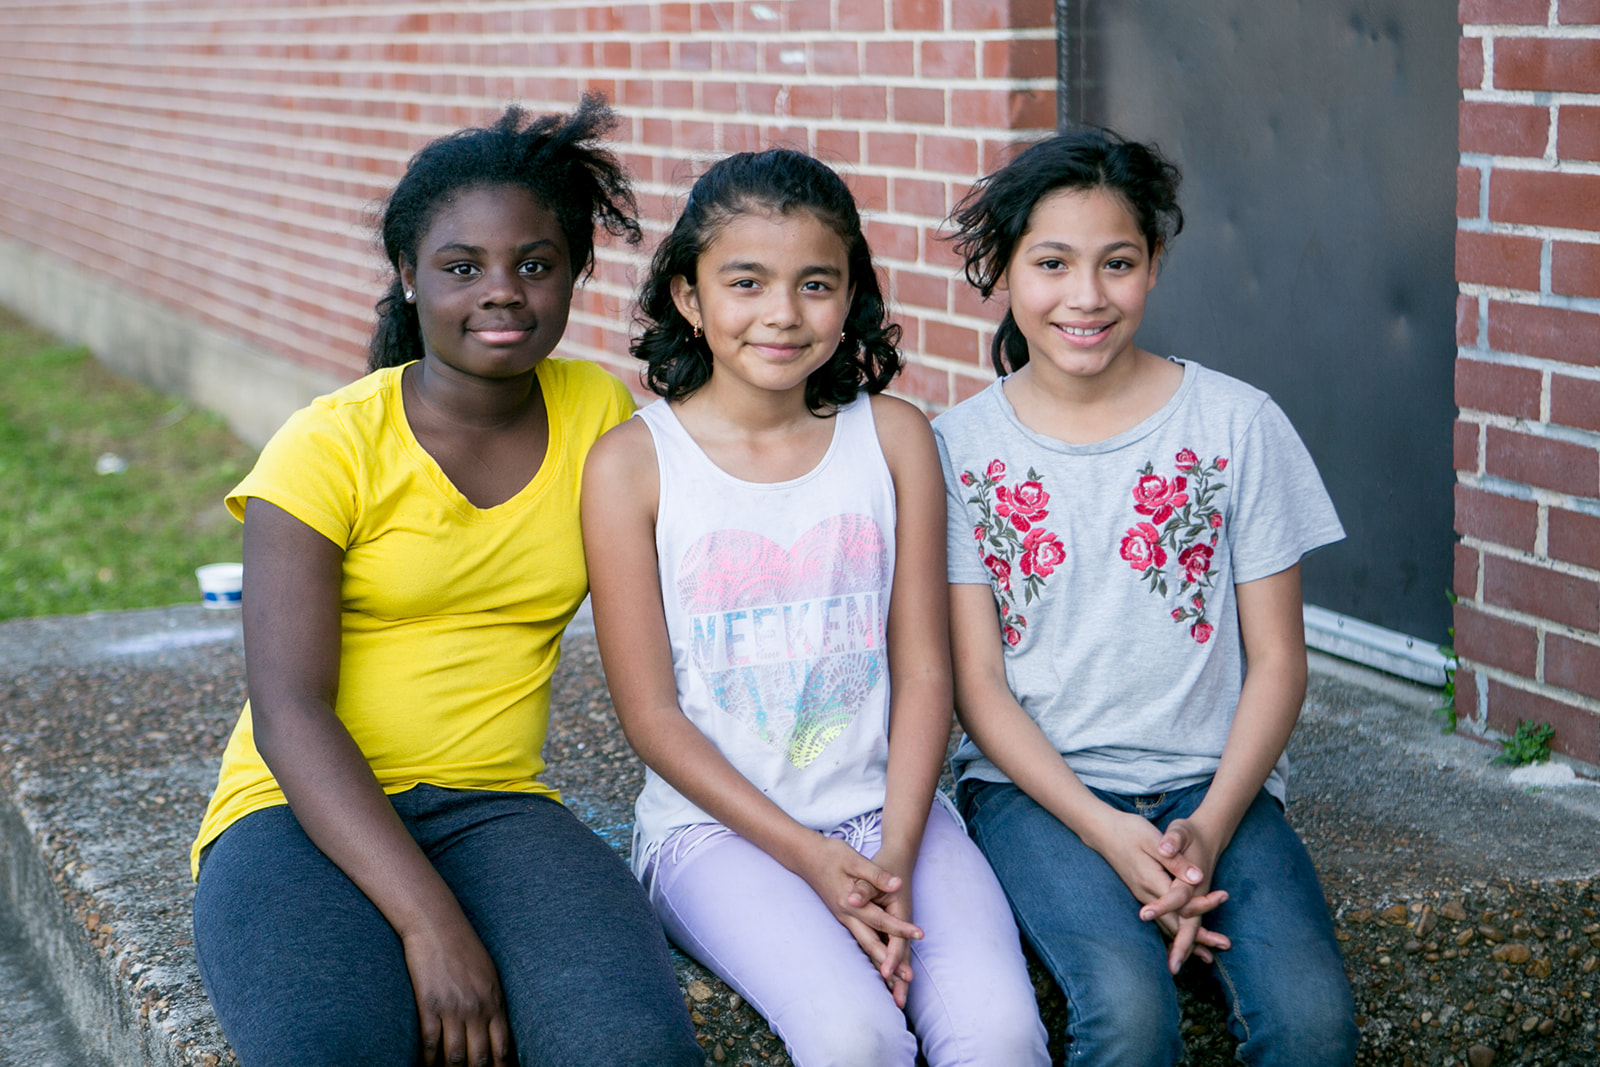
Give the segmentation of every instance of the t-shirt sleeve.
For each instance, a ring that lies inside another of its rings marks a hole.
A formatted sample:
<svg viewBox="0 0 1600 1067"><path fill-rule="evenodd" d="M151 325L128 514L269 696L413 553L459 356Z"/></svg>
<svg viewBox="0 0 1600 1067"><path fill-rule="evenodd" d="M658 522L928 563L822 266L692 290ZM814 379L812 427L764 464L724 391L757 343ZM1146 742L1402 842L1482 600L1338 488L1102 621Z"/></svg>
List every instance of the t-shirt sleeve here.
<svg viewBox="0 0 1600 1067"><path fill-rule="evenodd" d="M635 410L635 401L623 381L598 363L583 359L562 358L551 360L549 365L551 377L546 384L557 391L551 401L560 406L566 416L563 424L571 442L577 446L581 455L606 431L628 419Z"/></svg>
<svg viewBox="0 0 1600 1067"><path fill-rule="evenodd" d="M968 498L973 492L962 480L963 472L956 469L952 456L951 446L942 427L936 424L935 432L946 489L947 501L947 560L948 582L952 584L990 584L990 576L977 549L979 543L972 535L977 525L968 513Z"/></svg>
<svg viewBox="0 0 1600 1067"><path fill-rule="evenodd" d="M347 428L342 425L331 405L318 401L292 415L268 442L250 473L227 495L226 504L232 514L243 522L247 498L256 497L278 506L343 549L349 548L358 505L357 482L359 461Z"/></svg>
<svg viewBox="0 0 1600 1067"><path fill-rule="evenodd" d="M1312 458L1287 417L1275 403L1268 398L1250 422L1236 448L1233 469L1235 480L1230 541L1234 584L1262 579L1291 567L1312 549L1343 539L1344 531Z"/></svg>

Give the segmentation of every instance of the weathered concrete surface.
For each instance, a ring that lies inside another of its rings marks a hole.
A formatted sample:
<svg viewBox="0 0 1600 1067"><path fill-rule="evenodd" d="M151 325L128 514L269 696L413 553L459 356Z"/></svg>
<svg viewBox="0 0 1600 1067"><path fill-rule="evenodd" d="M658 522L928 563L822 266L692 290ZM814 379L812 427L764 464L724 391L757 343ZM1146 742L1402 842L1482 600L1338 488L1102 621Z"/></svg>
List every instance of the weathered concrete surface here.
<svg viewBox="0 0 1600 1067"><path fill-rule="evenodd" d="M101 1067L105 1060L87 1054L43 964L24 936L22 921L8 901L0 898L0 1067Z"/></svg>
<svg viewBox="0 0 1600 1067"><path fill-rule="evenodd" d="M1291 817L1308 841L1334 908L1364 1027L1361 1064L1447 1064L1472 1062L1564 1064L1600 1063L1594 999L1600 992L1600 858L1600 788L1586 782L1534 791L1488 761L1494 750L1465 737L1440 735L1431 691L1316 656L1312 692L1294 741ZM236 614L181 608L0 623L0 881L31 947L57 985L41 994L72 1019L84 1047L70 1062L183 1065L232 1061L194 972L187 847L215 779L216 761L243 698L242 661ZM553 778L574 810L623 851L642 772L614 724L591 636L580 622L570 635L556 690L548 752ZM698 966L680 958L677 966L699 1029L725 1063L782 1064L787 1058L755 1014ZM1187 994L1189 1064L1228 1063L1232 1047L1213 997ZM1045 1016L1059 1036L1062 1003L1041 979ZM8 1048L9 1031L0 1035L0 1063L50 1061ZM0 996L4 996L6 945L0 939Z"/></svg>

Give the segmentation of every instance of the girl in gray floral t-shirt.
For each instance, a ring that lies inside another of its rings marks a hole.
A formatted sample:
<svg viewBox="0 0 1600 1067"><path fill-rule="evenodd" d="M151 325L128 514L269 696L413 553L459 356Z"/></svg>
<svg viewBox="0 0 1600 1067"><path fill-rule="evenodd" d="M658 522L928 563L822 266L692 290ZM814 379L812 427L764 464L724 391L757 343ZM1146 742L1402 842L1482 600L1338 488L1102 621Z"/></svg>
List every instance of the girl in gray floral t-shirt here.
<svg viewBox="0 0 1600 1067"><path fill-rule="evenodd" d="M1242 1059L1251 1064L1349 1064L1356 1045L1352 997L1314 868L1283 814L1285 747L1305 694L1306 666L1298 563L1303 554L1344 534L1314 465L1285 415L1262 391L1194 363L1159 358L1133 343L1165 246L1181 227L1176 169L1153 149L1097 130L1043 141L979 184L954 215L969 279L986 298L1001 288L1010 304L993 346L999 382L934 421L948 490L949 572L958 711L967 734L956 756L959 799L973 836L996 869L1024 933L1067 996L1071 1062L1170 1065L1183 1054L1172 974L1194 954L1222 984Z"/></svg>

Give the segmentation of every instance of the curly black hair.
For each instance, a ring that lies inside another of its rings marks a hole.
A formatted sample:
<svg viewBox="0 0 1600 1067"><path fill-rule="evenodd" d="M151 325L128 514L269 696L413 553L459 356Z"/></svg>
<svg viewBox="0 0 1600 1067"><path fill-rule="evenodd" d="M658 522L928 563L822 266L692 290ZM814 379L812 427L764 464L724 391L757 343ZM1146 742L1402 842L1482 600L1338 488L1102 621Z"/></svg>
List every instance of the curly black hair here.
<svg viewBox="0 0 1600 1067"><path fill-rule="evenodd" d="M671 293L672 280L679 275L694 285L699 257L713 242L722 227L737 216L759 211L785 215L808 210L844 241L853 296L841 342L832 357L808 377L804 394L809 411L821 415L849 402L861 391L880 393L900 371L899 325L886 322L887 309L853 196L844 181L830 167L801 152L785 148L734 154L714 164L695 182L677 222L656 249L638 297L640 335L630 345L631 354L643 361L645 382L657 395L676 401L691 395L711 378L712 364L709 350L677 308Z"/></svg>
<svg viewBox="0 0 1600 1067"><path fill-rule="evenodd" d="M1181 171L1154 146L1128 141L1107 128L1086 128L1033 144L996 172L980 180L958 204L949 218L957 228L951 239L964 262L966 279L988 300L1002 278L1038 202L1055 191L1106 189L1120 197L1131 211L1152 257L1163 254L1184 225L1177 197ZM1015 371L1028 362L1028 345L1008 308L992 342L991 357L997 376Z"/></svg>
<svg viewBox="0 0 1600 1067"><path fill-rule="evenodd" d="M398 274L402 264L416 264L419 244L438 209L462 190L500 185L520 186L553 212L567 242L576 277L586 277L593 269L596 224L634 244L642 237L628 175L612 153L595 143L616 126L616 117L599 94L585 94L574 113L530 118L522 108L510 105L492 127L462 129L429 143L411 159L404 174L383 206L379 230L384 252L396 275L376 306L378 320L370 345L368 371L421 359L423 348L416 308L406 301Z"/></svg>

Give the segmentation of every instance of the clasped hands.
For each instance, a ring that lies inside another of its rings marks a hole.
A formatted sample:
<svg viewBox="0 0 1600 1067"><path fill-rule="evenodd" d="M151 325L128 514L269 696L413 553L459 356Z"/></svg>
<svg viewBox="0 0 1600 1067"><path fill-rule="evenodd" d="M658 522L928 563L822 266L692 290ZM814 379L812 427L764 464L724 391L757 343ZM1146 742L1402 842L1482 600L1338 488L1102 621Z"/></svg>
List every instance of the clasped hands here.
<svg viewBox="0 0 1600 1067"><path fill-rule="evenodd" d="M1208 889L1219 851L1192 819L1174 819L1163 833L1140 815L1117 811L1102 839L1107 847L1097 848L1140 903L1140 920L1158 923L1169 943L1168 968L1175 975L1192 952L1210 964L1214 952L1228 949L1232 943L1224 934L1204 928L1201 917L1229 899L1226 891Z"/></svg>
<svg viewBox="0 0 1600 1067"><path fill-rule="evenodd" d="M870 861L844 841L818 834L796 872L809 884L836 919L849 931L887 985L898 1007L904 1008L912 970L909 959L909 941L922 939L923 931L912 923L910 864L882 850Z"/></svg>

